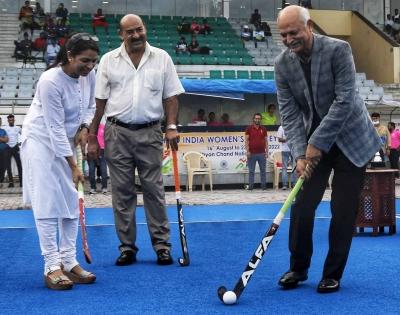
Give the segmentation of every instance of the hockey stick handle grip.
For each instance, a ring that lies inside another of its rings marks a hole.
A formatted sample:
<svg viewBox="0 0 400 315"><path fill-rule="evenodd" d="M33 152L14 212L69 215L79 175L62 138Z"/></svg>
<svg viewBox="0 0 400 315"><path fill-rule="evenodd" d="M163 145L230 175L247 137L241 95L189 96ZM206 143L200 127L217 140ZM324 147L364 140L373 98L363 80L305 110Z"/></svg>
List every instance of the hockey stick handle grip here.
<svg viewBox="0 0 400 315"><path fill-rule="evenodd" d="M174 176L175 192L178 194L180 191L180 182L178 165L177 152L178 151L171 150L172 152L173 168Z"/></svg>

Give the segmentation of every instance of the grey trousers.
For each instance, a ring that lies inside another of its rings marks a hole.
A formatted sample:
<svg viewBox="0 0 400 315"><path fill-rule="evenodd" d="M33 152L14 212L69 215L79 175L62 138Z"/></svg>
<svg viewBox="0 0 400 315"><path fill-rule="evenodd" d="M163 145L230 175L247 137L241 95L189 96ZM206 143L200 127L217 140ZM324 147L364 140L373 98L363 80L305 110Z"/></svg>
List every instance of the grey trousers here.
<svg viewBox="0 0 400 315"><path fill-rule="evenodd" d="M145 213L152 244L155 251L162 249L168 249L172 246L168 243L170 236L170 231L165 204L165 195L161 170L162 162L163 138L161 129L159 124L149 127L133 131L129 129L107 122L105 132L105 157L109 167L112 190L112 201L116 230L120 243L120 252L128 250L136 253L138 249L135 244L136 240L136 218L137 194L135 188L135 172L136 168L142 185Z"/></svg>

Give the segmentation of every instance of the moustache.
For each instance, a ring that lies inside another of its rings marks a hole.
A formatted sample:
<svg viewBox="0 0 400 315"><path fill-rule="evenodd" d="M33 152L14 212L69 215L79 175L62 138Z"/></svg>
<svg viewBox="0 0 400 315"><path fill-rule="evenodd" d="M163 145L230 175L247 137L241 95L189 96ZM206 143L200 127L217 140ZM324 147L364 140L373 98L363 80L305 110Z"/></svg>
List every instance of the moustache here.
<svg viewBox="0 0 400 315"><path fill-rule="evenodd" d="M288 45L290 49L291 48L294 48L303 42L299 40L295 40L297 41L294 41Z"/></svg>

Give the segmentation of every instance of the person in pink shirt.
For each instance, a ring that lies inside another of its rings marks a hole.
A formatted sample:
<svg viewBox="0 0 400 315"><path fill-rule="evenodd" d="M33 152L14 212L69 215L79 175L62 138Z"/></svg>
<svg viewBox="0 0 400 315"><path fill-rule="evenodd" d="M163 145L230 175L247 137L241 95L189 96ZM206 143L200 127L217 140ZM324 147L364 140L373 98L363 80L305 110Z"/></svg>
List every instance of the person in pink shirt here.
<svg viewBox="0 0 400 315"><path fill-rule="evenodd" d="M100 166L101 179L102 193L107 195L107 184L108 176L106 160L105 161L104 152L105 145L104 138L104 134L105 126L103 121L99 125L97 137L100 151L98 160L88 160L89 168L90 194L96 194L96 166Z"/></svg>
<svg viewBox="0 0 400 315"><path fill-rule="evenodd" d="M220 124L217 120L216 122L216 114L214 112L210 112L208 116L207 126L220 126Z"/></svg>
<svg viewBox="0 0 400 315"><path fill-rule="evenodd" d="M399 169L400 141L400 132L399 130L395 128L395 123L389 121L388 125L388 129L390 133L391 139L390 152L389 159L390 163L390 167L393 169ZM395 178L399 178L399 174L397 171L395 174Z"/></svg>

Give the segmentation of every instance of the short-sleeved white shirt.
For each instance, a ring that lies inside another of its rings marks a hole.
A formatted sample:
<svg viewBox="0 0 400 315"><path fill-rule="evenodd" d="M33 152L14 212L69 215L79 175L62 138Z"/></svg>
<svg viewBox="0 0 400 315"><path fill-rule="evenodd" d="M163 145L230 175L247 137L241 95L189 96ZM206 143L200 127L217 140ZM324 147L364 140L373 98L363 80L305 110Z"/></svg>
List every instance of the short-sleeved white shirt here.
<svg viewBox="0 0 400 315"><path fill-rule="evenodd" d="M105 111L105 117L113 117L125 123L144 123L162 119L164 113L162 100L185 92L184 91L171 58L165 51L151 46L147 42L144 54L136 70L126 51L124 42L120 47L104 55L99 64L96 76L96 87L95 98L100 99L107 100Z"/></svg>
<svg viewBox="0 0 400 315"><path fill-rule="evenodd" d="M278 138L286 139L286 138L283 127L281 125L278 129L276 136ZM290 149L287 143L288 142L283 142L285 143L280 143L281 145L281 151L284 152L290 152Z"/></svg>

